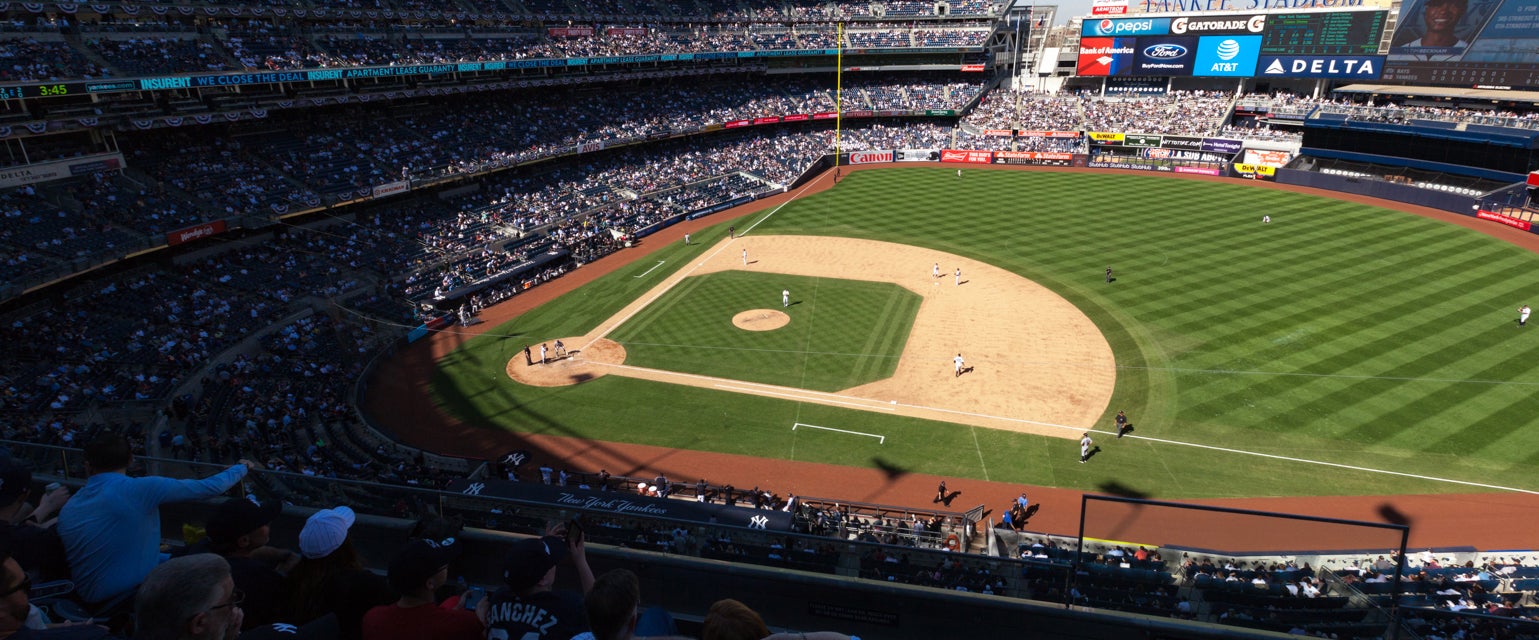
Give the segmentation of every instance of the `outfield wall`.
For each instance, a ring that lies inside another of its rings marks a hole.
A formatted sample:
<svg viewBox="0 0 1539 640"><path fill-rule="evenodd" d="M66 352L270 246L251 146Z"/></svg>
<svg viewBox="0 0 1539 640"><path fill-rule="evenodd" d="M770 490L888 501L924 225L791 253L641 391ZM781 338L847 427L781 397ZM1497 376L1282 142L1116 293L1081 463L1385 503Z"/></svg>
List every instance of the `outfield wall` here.
<svg viewBox="0 0 1539 640"><path fill-rule="evenodd" d="M1275 171L1277 183L1309 187L1382 199L1428 207L1463 215L1472 215L1472 206L1479 204L1479 200L1465 195L1435 191L1423 188L1383 181L1294 169L1280 168Z"/></svg>

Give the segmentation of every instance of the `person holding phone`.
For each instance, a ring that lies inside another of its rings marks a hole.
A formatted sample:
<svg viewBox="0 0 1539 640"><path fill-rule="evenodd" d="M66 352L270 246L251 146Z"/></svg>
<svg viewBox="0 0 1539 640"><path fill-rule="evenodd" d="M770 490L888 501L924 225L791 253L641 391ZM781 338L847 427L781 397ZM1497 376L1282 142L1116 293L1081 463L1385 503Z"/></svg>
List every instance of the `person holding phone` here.
<svg viewBox="0 0 1539 640"><path fill-rule="evenodd" d="M477 606L476 613L488 631L488 637L551 640L566 640L588 630L583 600L596 581L586 559L583 530L580 521L574 520L548 528L544 537L519 540L511 545L505 558L503 575L504 587L484 598ZM578 575L582 593L553 590L557 567L568 559Z"/></svg>

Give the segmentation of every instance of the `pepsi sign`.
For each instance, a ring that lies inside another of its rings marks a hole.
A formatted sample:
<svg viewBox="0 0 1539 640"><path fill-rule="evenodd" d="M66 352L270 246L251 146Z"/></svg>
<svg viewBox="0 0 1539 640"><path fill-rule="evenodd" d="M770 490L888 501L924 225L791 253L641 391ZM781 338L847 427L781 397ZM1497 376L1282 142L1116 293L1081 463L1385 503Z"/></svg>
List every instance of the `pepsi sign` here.
<svg viewBox="0 0 1539 640"><path fill-rule="evenodd" d="M1140 38L1131 73L1138 75L1167 76L1190 76L1196 59L1197 38L1168 37Z"/></svg>
<svg viewBox="0 0 1539 640"><path fill-rule="evenodd" d="M1098 37L1121 36L1161 35L1169 33L1171 18L1137 18L1115 19L1106 18L1098 20L1092 19L1085 20L1082 24L1082 36Z"/></svg>

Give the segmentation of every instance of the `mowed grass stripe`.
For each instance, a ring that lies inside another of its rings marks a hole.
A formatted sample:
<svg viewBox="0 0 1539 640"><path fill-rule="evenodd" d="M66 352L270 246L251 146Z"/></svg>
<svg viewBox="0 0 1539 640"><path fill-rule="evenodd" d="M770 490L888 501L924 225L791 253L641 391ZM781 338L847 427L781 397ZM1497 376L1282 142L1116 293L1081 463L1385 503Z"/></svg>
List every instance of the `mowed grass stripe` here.
<svg viewBox="0 0 1539 640"><path fill-rule="evenodd" d="M1539 300L1539 288L1520 275L1539 269L1537 257L1453 226L1350 203L1241 185L1122 175L971 171L960 181L946 168L906 167L853 173L835 190L804 198L783 208L752 232L862 237L932 248L998 265L1054 290L1084 311L1101 329L1121 365L1110 409L1126 408L1144 435L1499 484L1539 485L1539 419L1525 402L1531 386L1433 381L1437 378L1539 381L1539 330L1531 337L1511 325L1517 304ZM772 456L790 455L789 422L796 420L889 435L888 447L805 438L796 458L974 478L982 475L970 429L778 400L765 400L609 377L571 388L537 389L510 385L500 373L508 341L476 339L467 348L482 351L475 357L451 358L433 384L440 402L474 421L614 440ZM1468 487L1248 458L1145 442L1117 441L1092 465L1078 465L1074 442L983 430L977 434L991 479L1101 490L1109 486L1159 497L1469 491ZM574 335L635 294L637 280L607 279L519 318L506 335ZM808 377L816 362L859 361L872 337L819 326L813 342L847 340L842 357L808 358ZM1407 377L1417 380L1229 374L1219 369ZM657 277L681 269L689 252L667 246ZM659 414L614 421L614 412L661 403ZM715 358L716 351L672 347L691 358ZM1106 287L1100 273L1110 263L1120 282ZM820 294L815 315L827 311ZM866 302L885 310L885 299Z"/></svg>

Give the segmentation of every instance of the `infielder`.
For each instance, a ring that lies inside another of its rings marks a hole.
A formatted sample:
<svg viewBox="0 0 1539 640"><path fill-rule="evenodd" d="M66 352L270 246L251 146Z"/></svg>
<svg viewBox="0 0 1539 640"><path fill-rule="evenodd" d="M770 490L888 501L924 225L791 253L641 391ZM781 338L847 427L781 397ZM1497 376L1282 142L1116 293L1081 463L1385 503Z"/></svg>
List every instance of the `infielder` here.
<svg viewBox="0 0 1539 640"><path fill-rule="evenodd" d="M541 351L541 363L546 365L547 361L548 347L546 343L542 343L540 353Z"/></svg>
<svg viewBox="0 0 1539 640"><path fill-rule="evenodd" d="M685 232L684 237L684 243L686 246L690 244L691 236L691 234Z"/></svg>
<svg viewBox="0 0 1539 640"><path fill-rule="evenodd" d="M940 276L940 271L938 262L933 265L932 270L932 277L938 279Z"/></svg>
<svg viewBox="0 0 1539 640"><path fill-rule="evenodd" d="M742 252L742 260L744 265L747 266L748 262L747 257L747 252L745 248Z"/></svg>
<svg viewBox="0 0 1539 640"><path fill-rule="evenodd" d="M1522 305L1519 309L1519 318L1518 322L1519 326L1526 326L1526 322L1531 312L1529 305Z"/></svg>
<svg viewBox="0 0 1539 640"><path fill-rule="evenodd" d="M954 276L954 281L955 285L960 286L960 268L956 268Z"/></svg>
<svg viewBox="0 0 1539 640"><path fill-rule="evenodd" d="M789 307L789 289L783 289L782 294L782 299L783 307Z"/></svg>
<svg viewBox="0 0 1539 640"><path fill-rule="evenodd" d="M568 355L564 344L562 340L559 339L555 341L555 354L558 359L566 357Z"/></svg>
<svg viewBox="0 0 1539 640"><path fill-rule="evenodd" d="M962 373L965 363L962 354L958 353L954 360L954 377L959 377Z"/></svg>
<svg viewBox="0 0 1539 640"><path fill-rule="evenodd" d="M1080 463L1084 463L1088 460L1089 454L1093 441L1089 433L1085 433L1080 441L1081 455Z"/></svg>

